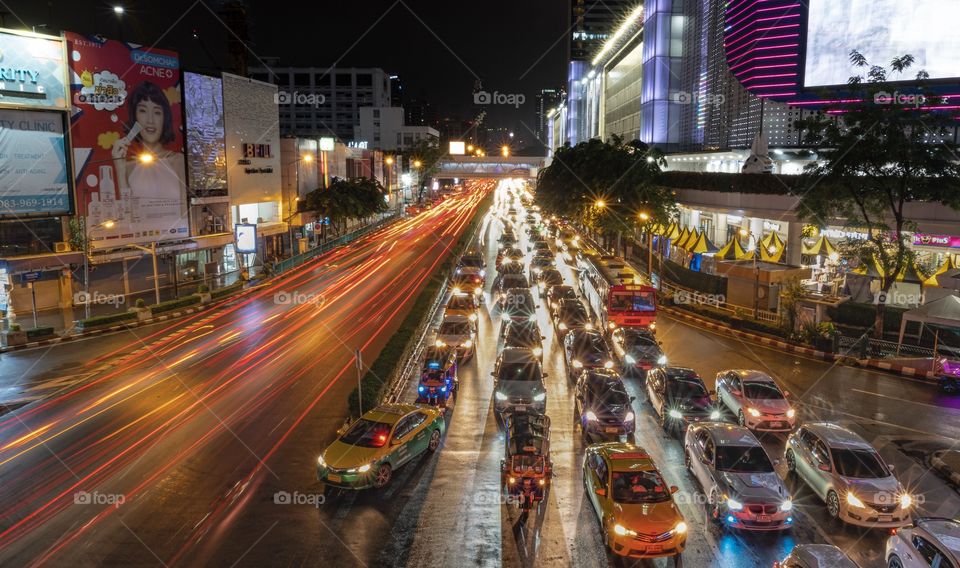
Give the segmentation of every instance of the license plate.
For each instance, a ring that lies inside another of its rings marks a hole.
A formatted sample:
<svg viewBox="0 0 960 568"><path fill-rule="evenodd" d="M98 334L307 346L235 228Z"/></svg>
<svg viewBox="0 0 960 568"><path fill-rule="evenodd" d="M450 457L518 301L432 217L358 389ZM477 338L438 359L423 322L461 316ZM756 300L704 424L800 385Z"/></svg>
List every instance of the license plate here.
<svg viewBox="0 0 960 568"><path fill-rule="evenodd" d="M770 522L771 518L769 515L759 515L758 517L758 521L761 522Z"/></svg>
<svg viewBox="0 0 960 568"><path fill-rule="evenodd" d="M781 428L783 427L783 423L781 422L772 422L770 423L772 428Z"/></svg>
<svg viewBox="0 0 960 568"><path fill-rule="evenodd" d="M879 515L878 520L880 522L892 522L892 515Z"/></svg>
<svg viewBox="0 0 960 568"><path fill-rule="evenodd" d="M606 427L605 431L608 433L617 433L619 432L619 428L615 427Z"/></svg>
<svg viewBox="0 0 960 568"><path fill-rule="evenodd" d="M342 477L340 475L336 474L328 474L327 479L327 480L331 482L338 483L342 481Z"/></svg>
<svg viewBox="0 0 960 568"><path fill-rule="evenodd" d="M514 411L517 412L525 412L526 410L526 406L524 405L518 405L514 406Z"/></svg>
<svg viewBox="0 0 960 568"><path fill-rule="evenodd" d="M648 545L646 549L647 553L662 553L663 551L663 546L661 545Z"/></svg>

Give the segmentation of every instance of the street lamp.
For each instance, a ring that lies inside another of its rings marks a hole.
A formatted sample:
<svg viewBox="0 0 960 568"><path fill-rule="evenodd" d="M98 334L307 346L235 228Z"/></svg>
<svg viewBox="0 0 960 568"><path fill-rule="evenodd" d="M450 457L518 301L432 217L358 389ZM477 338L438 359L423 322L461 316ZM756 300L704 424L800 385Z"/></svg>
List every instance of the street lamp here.
<svg viewBox="0 0 960 568"><path fill-rule="evenodd" d="M90 311L89 280L89 229L86 223L86 217L84 217L83 224L83 242L84 264L84 279L85 319L91 318ZM109 229L113 228L115 224L115 220L107 220L91 227L94 229L102 228Z"/></svg>
<svg viewBox="0 0 960 568"><path fill-rule="evenodd" d="M648 270L648 277L650 278L651 284L653 283L652 246L652 232L649 226L650 216L647 212L643 211L637 215L644 226L644 230L647 236L648 260L647 266Z"/></svg>
<svg viewBox="0 0 960 568"><path fill-rule="evenodd" d="M115 5L113 8L114 13L118 15L123 15L125 11L123 6L119 5Z"/></svg>
<svg viewBox="0 0 960 568"><path fill-rule="evenodd" d="M510 149L508 145L503 145L501 149L501 152L504 157L509 157L510 155Z"/></svg>
<svg viewBox="0 0 960 568"><path fill-rule="evenodd" d="M606 205L605 201L601 199L595 201L595 206L600 209L603 209Z"/></svg>
<svg viewBox="0 0 960 568"><path fill-rule="evenodd" d="M302 158L304 162L308 163L312 163L313 159L313 155L311 154L304 154Z"/></svg>

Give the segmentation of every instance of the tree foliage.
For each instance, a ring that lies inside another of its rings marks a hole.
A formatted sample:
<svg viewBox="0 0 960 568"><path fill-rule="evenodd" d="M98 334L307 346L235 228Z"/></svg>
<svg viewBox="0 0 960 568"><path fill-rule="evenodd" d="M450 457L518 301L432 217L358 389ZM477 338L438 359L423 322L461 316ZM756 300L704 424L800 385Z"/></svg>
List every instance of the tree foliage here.
<svg viewBox="0 0 960 568"><path fill-rule="evenodd" d="M954 119L948 112L930 108L942 101L923 86L928 74L922 71L915 75L920 85L914 94L902 94L903 88L892 83L913 64L913 56L907 55L893 59L889 69L869 64L862 54L852 51L849 60L865 73L849 79L850 99L860 102L841 104L822 114L798 121L797 126L805 131L805 143L819 147L820 160L808 166L796 211L800 217L816 225L825 226L833 219L842 218L848 228L868 233L868 240L848 243L845 249L865 263L875 261L886 276L881 281L882 290L888 292L896 278L913 261L907 239L916 226L906 213L910 202L940 203L960 209L960 156L955 145L945 137ZM883 305L878 305L875 332L882 333Z"/></svg>
<svg viewBox="0 0 960 568"><path fill-rule="evenodd" d="M317 189L307 194L300 207L301 212L313 212L318 220L328 216L331 221L331 225L342 230L348 219L358 219L384 212L389 208L384 197L388 194L378 180L364 177L348 179L334 177L329 187Z"/></svg>
<svg viewBox="0 0 960 568"><path fill-rule="evenodd" d="M609 143L594 139L572 146L565 146L557 150L550 165L539 172L537 186L537 200L545 212L573 219L593 230L607 236L632 230L641 224L639 213L645 212L653 222L667 223L676 209L674 191L654 184L664 162L661 153L638 140L625 144L615 136Z"/></svg>
<svg viewBox="0 0 960 568"><path fill-rule="evenodd" d="M440 172L440 164L442 159L446 157L446 153L440 146L439 140L435 138L427 138L421 140L404 152L404 154L408 159L411 169L415 169L418 174L419 183L417 195L417 202L422 201L422 196L430 179L435 176ZM419 161L421 165L418 169L412 166L414 161Z"/></svg>

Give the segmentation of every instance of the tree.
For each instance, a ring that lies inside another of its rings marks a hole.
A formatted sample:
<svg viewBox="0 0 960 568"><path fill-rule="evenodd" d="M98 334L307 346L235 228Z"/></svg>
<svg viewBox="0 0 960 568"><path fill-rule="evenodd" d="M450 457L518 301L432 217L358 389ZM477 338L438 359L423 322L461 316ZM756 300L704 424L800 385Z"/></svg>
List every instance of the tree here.
<svg viewBox="0 0 960 568"><path fill-rule="evenodd" d="M359 178L345 179L334 177L329 187L316 189L307 194L301 205L301 211L314 213L318 221L326 217L330 218L331 225L340 233L344 232L348 219L359 219L386 211L388 207L385 200L386 191L377 179L367 178Z"/></svg>
<svg viewBox="0 0 960 568"><path fill-rule="evenodd" d="M441 149L438 138L427 138L421 140L404 152L404 155L408 157L409 163L411 168L416 170L418 175L419 185L417 191L417 201L421 203L427 182L433 177L440 172L440 164L443 158L446 157L446 152ZM414 162L418 162L420 166L415 168Z"/></svg>
<svg viewBox="0 0 960 568"><path fill-rule="evenodd" d="M664 161L660 152L639 141L624 144L620 138L614 136L609 143L594 139L572 146L565 146L557 150L550 165L539 172L537 186L537 200L546 213L572 218L607 239L634 229L642 224L639 214L645 212L650 222L666 223L673 216L676 206L673 191L654 183Z"/></svg>
<svg viewBox="0 0 960 568"><path fill-rule="evenodd" d="M867 240L847 243L844 248L865 263L876 263L881 272L881 291L888 292L896 278L913 260L907 240L909 232L916 231L916 224L905 216L905 207L912 202L933 202L960 209L960 170L956 145L943 138L954 119L948 112L932 108L943 100L927 90L924 83L928 76L923 70L916 75L919 86L914 94L903 95L890 77L901 74L912 65L914 58L910 55L894 58L889 69L869 64L863 55L853 50L849 60L857 67L866 71L865 75L852 76L848 82L854 102L836 105L824 113L797 122L797 127L805 130L805 143L819 147L820 160L808 166L805 173L806 187L802 189L796 211L801 218L820 226L826 225L829 219L842 218L848 228L866 232ZM876 337L882 337L884 306L878 301L874 329Z"/></svg>

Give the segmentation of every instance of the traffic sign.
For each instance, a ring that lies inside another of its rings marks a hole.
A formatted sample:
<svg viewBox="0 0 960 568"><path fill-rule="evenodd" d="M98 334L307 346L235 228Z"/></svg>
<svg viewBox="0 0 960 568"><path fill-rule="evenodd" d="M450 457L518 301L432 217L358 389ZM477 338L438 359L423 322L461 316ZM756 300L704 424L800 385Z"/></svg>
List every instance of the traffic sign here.
<svg viewBox="0 0 960 568"><path fill-rule="evenodd" d="M30 272L21 273L21 282L25 284L36 281L40 279L42 275L42 271L34 271Z"/></svg>

